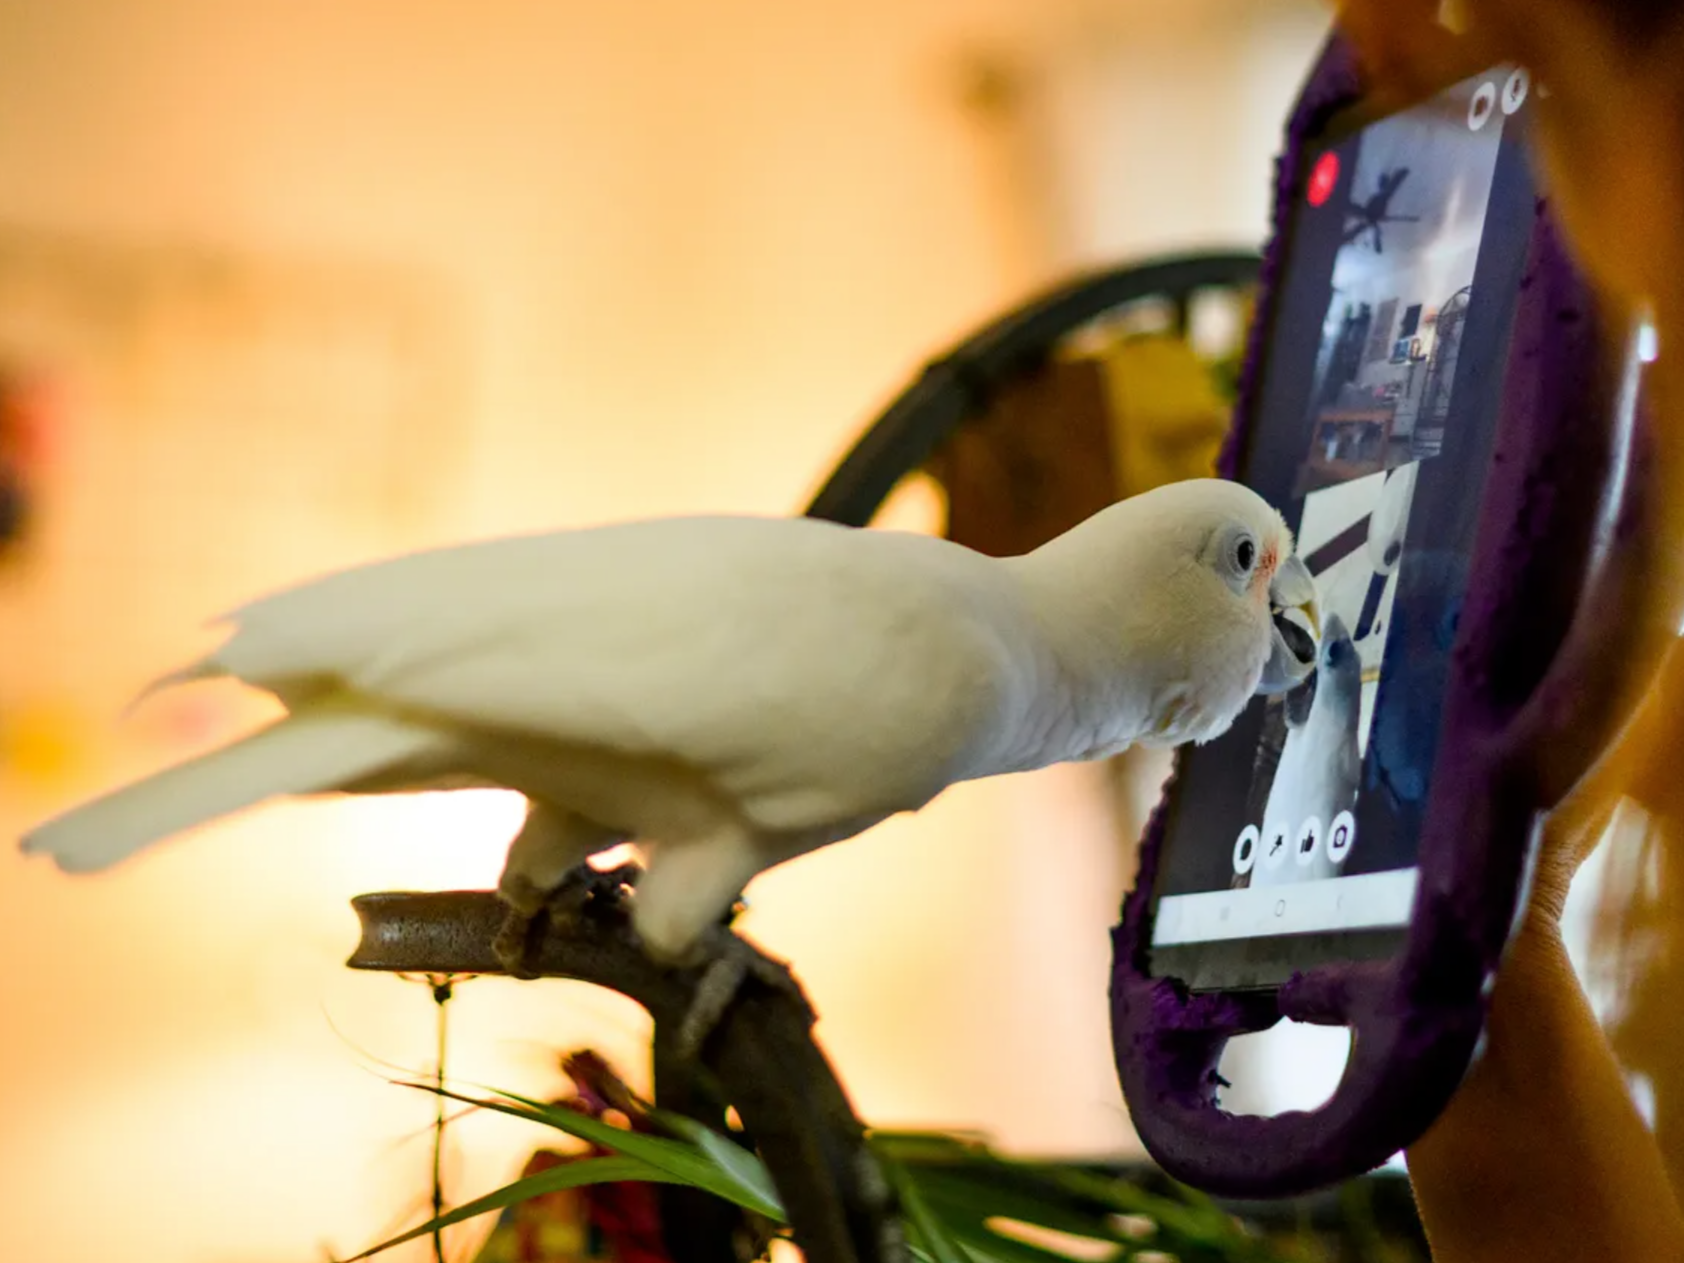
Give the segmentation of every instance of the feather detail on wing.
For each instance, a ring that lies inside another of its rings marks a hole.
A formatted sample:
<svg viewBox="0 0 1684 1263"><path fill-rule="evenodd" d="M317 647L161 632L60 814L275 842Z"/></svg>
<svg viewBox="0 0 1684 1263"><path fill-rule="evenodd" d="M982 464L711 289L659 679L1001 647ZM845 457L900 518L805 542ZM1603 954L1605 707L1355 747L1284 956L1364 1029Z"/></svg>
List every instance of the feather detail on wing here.
<svg viewBox="0 0 1684 1263"><path fill-rule="evenodd" d="M51 855L65 871L84 872L106 868L151 844L186 829L277 796L328 792L435 752L448 739L437 731L390 716L346 708L324 707L282 719L238 741L96 799L34 829L21 840L24 851Z"/></svg>
<svg viewBox="0 0 1684 1263"><path fill-rule="evenodd" d="M234 610L235 635L179 679L227 673L292 701L323 688L340 688L396 710L480 730L507 731L573 748L669 760L701 771L764 827L800 829L835 819L917 807L977 761L1013 691L1022 621L994 561L942 541L786 519L708 518L666 520L497 541L414 555L328 577Z"/></svg>

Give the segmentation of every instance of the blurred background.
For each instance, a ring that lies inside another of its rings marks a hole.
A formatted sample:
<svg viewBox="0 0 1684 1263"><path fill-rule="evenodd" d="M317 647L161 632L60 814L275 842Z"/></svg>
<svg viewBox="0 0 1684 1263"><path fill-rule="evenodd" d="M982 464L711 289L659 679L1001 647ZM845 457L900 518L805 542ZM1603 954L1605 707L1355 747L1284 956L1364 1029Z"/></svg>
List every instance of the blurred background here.
<svg viewBox="0 0 1684 1263"><path fill-rule="evenodd" d="M92 793L225 740L267 713L263 702L215 685L185 690L118 721L141 684L212 643L205 620L266 589L396 551L475 537L687 511L796 511L863 425L933 351L1071 270L1175 249L1262 244L1277 132L1328 21L1318 0L712 0L618 6L562 0L291 0L0 0L0 747L0 836ZM434 1009L425 988L342 968L357 934L348 899L367 890L492 886L521 804L490 792L383 802L280 804L198 832L113 873L75 882L0 845L0 1257L48 1262L277 1263L351 1252L420 1215L428 1192L430 1099L381 1078L432 1064ZM1105 1009L1110 928L1130 872L1130 812L1084 766L962 787L926 810L757 881L744 930L797 967L822 1017L818 1033L867 1121L981 1130L1008 1152L1065 1157L1139 1154L1115 1081ZM581 986L480 979L460 986L452 1012L454 1074L542 1096L558 1087L556 1050L587 1042L642 1074L648 1021L629 1001ZM519 1122L473 1116L454 1129L444 1178L455 1199L515 1174L534 1143ZM1255 1101L1310 1104L1330 1091L1343 1046L1318 1031L1259 1063ZM909 494L888 520L929 530L939 508Z"/></svg>

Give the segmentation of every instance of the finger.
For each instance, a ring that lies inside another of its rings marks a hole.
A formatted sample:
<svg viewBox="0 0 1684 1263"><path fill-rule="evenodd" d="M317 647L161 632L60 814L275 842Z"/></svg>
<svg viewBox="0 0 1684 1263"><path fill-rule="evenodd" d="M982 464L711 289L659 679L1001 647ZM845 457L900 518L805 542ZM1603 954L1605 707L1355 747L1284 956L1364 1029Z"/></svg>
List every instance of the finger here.
<svg viewBox="0 0 1684 1263"><path fill-rule="evenodd" d="M1386 96L1417 96L1435 81L1435 73L1444 63L1445 55L1455 37L1438 22L1439 0L1341 0L1336 9L1336 22L1353 47L1373 93Z"/></svg>
<svg viewBox="0 0 1684 1263"><path fill-rule="evenodd" d="M1470 72L1502 57L1488 47L1483 35L1470 26L1464 34L1453 31L1441 21L1441 0L1342 0L1335 20L1353 47L1375 105L1385 110L1413 102L1445 86L1463 67Z"/></svg>
<svg viewBox="0 0 1684 1263"><path fill-rule="evenodd" d="M1469 0L1470 14L1496 36L1526 56L1526 63L1541 72L1558 59L1580 69L1598 64L1604 77L1616 58L1641 54L1678 31L1684 20L1684 7L1676 0Z"/></svg>
<svg viewBox="0 0 1684 1263"><path fill-rule="evenodd" d="M1480 0L1469 5L1469 31L1498 54L1497 60L1517 62L1528 67L1540 83L1547 85L1551 95L1571 102L1603 88L1616 61L1606 6L1581 0Z"/></svg>

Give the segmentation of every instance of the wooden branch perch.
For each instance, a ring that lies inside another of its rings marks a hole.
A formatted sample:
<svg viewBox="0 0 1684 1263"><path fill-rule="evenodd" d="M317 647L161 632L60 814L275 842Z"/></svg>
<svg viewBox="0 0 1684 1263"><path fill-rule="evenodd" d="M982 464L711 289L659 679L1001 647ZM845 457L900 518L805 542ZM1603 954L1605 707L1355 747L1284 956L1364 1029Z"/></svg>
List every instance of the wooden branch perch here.
<svg viewBox="0 0 1684 1263"><path fill-rule="evenodd" d="M895 1200L836 1075L811 1036L813 1015L800 998L750 978L710 1035L689 1078L713 1077L760 1152L778 1189L798 1243L811 1263L908 1263ZM693 998L700 971L665 970L647 959L633 935L619 893L621 876L582 873L571 895L558 900L535 954L540 976L581 980L618 991L640 1003L654 1018L657 1079L663 1095L671 1085L685 1096L669 1046ZM363 936L347 964L355 969L418 973L504 974L490 947L506 909L492 892L377 893L353 899Z"/></svg>

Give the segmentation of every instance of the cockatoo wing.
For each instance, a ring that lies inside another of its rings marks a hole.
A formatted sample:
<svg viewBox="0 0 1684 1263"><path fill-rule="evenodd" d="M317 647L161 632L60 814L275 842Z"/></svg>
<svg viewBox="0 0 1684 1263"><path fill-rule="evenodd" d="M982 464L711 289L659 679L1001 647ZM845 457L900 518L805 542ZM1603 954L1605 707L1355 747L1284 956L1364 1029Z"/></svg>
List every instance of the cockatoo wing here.
<svg viewBox="0 0 1684 1263"><path fill-rule="evenodd" d="M341 706L323 705L281 719L233 743L97 798L31 831L22 841L25 851L52 855L63 870L80 873L103 869L159 839L279 795L300 795L336 790L403 765L424 762L443 753L449 735L390 715L362 713Z"/></svg>
<svg viewBox="0 0 1684 1263"><path fill-rule="evenodd" d="M1006 573L996 562L941 540L789 519L701 518L664 520L491 542L420 554L328 577L236 610L237 633L192 674L224 672L275 692L293 708L345 688L359 699L482 732L515 734L567 749L673 762L698 771L763 829L797 830L920 806L949 782L985 765L1013 709L1028 706L1036 684L1035 638Z"/></svg>

